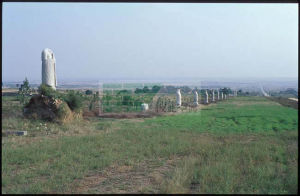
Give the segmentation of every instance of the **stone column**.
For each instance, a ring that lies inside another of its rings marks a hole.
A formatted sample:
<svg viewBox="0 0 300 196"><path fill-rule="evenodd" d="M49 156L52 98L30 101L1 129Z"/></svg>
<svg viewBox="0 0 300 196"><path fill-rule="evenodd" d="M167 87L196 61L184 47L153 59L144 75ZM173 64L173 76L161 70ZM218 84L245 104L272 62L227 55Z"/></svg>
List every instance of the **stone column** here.
<svg viewBox="0 0 300 196"><path fill-rule="evenodd" d="M220 94L218 89L217 94L217 100L220 100Z"/></svg>
<svg viewBox="0 0 300 196"><path fill-rule="evenodd" d="M205 94L205 103L208 104L209 103L208 98L208 94L206 89Z"/></svg>
<svg viewBox="0 0 300 196"><path fill-rule="evenodd" d="M179 106L180 108L181 104L181 94L180 89L177 89L176 96L176 102L177 106Z"/></svg>
<svg viewBox="0 0 300 196"><path fill-rule="evenodd" d="M215 99L214 90L212 90L212 102L215 102Z"/></svg>
<svg viewBox="0 0 300 196"><path fill-rule="evenodd" d="M141 106L141 110L143 111L147 111L149 109L149 105L146 103L142 103Z"/></svg>
<svg viewBox="0 0 300 196"><path fill-rule="evenodd" d="M221 92L221 98L223 101L223 92Z"/></svg>
<svg viewBox="0 0 300 196"><path fill-rule="evenodd" d="M50 49L47 48L42 51L41 59L42 61L42 84L44 84L51 87L55 90L56 90L57 83L56 74L56 60L53 51Z"/></svg>
<svg viewBox="0 0 300 196"><path fill-rule="evenodd" d="M197 107L198 103L198 94L196 90L193 91L194 97L194 105L196 105Z"/></svg>

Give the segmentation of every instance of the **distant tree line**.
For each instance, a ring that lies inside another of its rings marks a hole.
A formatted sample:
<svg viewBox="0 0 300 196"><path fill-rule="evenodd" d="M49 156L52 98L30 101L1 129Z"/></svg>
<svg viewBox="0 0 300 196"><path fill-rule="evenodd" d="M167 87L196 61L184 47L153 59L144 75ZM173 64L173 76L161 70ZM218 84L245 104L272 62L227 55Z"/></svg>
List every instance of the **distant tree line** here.
<svg viewBox="0 0 300 196"><path fill-rule="evenodd" d="M133 92L138 93L157 93L160 89L162 87L155 85L150 89L146 86L142 89L138 88L135 88L137 89Z"/></svg>

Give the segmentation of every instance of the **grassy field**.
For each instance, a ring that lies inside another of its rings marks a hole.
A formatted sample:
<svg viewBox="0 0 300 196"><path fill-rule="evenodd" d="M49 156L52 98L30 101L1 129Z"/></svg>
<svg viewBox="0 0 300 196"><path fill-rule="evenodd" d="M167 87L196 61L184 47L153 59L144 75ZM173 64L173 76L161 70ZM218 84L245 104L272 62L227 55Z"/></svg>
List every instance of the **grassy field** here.
<svg viewBox="0 0 300 196"><path fill-rule="evenodd" d="M29 135L25 137L10 136L2 138L2 193L241 193L296 194L298 189L298 110L282 106L262 97L237 97L204 107L200 110L195 112L184 112L177 115L157 117L149 119L99 119L95 118L79 119L71 123L62 125L52 123L23 119L20 106L14 97L2 97L2 130L27 130Z"/></svg>

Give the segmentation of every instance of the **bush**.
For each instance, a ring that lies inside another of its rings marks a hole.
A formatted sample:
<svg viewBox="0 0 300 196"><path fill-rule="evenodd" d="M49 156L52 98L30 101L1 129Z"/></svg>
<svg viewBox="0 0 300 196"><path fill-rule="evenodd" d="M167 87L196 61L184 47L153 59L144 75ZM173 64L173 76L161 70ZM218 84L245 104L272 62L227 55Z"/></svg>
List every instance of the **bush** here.
<svg viewBox="0 0 300 196"><path fill-rule="evenodd" d="M146 86L143 88L143 92L146 93L150 92L149 88Z"/></svg>
<svg viewBox="0 0 300 196"><path fill-rule="evenodd" d="M28 103L28 97L27 97L30 93L31 95L32 90L29 85L29 83L27 77L25 77L25 81L24 79L23 83L19 89L18 94L18 99L20 102L21 103L25 105L26 105L27 101Z"/></svg>
<svg viewBox="0 0 300 196"><path fill-rule="evenodd" d="M160 89L162 87L155 85L151 88L153 89L151 90L153 93L157 93Z"/></svg>
<svg viewBox="0 0 300 196"><path fill-rule="evenodd" d="M71 112L68 106L64 101L62 104L61 103L57 111L57 116L59 120L65 122L63 121L69 120L71 116Z"/></svg>
<svg viewBox="0 0 300 196"><path fill-rule="evenodd" d="M81 109L83 100L79 93L74 93L74 91L69 91L67 95L64 98L64 102L65 100L72 111L79 111Z"/></svg>
<svg viewBox="0 0 300 196"><path fill-rule="evenodd" d="M126 96L128 95L124 96L123 95L122 104L123 105L132 105L133 104L133 100L131 96Z"/></svg>
<svg viewBox="0 0 300 196"><path fill-rule="evenodd" d="M91 90L86 90L85 93L87 95L92 95L93 93L93 91Z"/></svg>
<svg viewBox="0 0 300 196"><path fill-rule="evenodd" d="M58 92L52 88L44 84L41 84L38 89L38 92L42 95L50 97L56 99L54 98L59 98L60 96Z"/></svg>
<svg viewBox="0 0 300 196"><path fill-rule="evenodd" d="M133 92L138 93L143 93L143 90L138 88L135 88L137 89Z"/></svg>

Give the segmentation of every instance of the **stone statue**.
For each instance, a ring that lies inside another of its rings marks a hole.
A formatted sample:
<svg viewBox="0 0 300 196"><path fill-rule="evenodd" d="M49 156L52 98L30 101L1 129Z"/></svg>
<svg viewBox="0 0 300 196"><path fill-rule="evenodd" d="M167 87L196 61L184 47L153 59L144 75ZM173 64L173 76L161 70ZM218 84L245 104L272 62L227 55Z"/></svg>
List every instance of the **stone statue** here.
<svg viewBox="0 0 300 196"><path fill-rule="evenodd" d="M209 103L208 98L208 94L206 89L205 94L205 103L208 104Z"/></svg>
<svg viewBox="0 0 300 196"><path fill-rule="evenodd" d="M149 105L146 103L142 103L141 106L141 110L143 111L147 111L149 109Z"/></svg>
<svg viewBox="0 0 300 196"><path fill-rule="evenodd" d="M51 87L55 90L56 90L57 83L56 72L56 61L54 55L54 53L49 49L47 48L42 51L41 59L42 57L42 84L44 84Z"/></svg>
<svg viewBox="0 0 300 196"><path fill-rule="evenodd" d="M194 105L196 105L197 107L198 103L198 94L196 90L193 91L194 97Z"/></svg>
<svg viewBox="0 0 300 196"><path fill-rule="evenodd" d="M180 108L181 104L181 94L180 89L177 89L176 96L176 102L177 106L179 106Z"/></svg>

